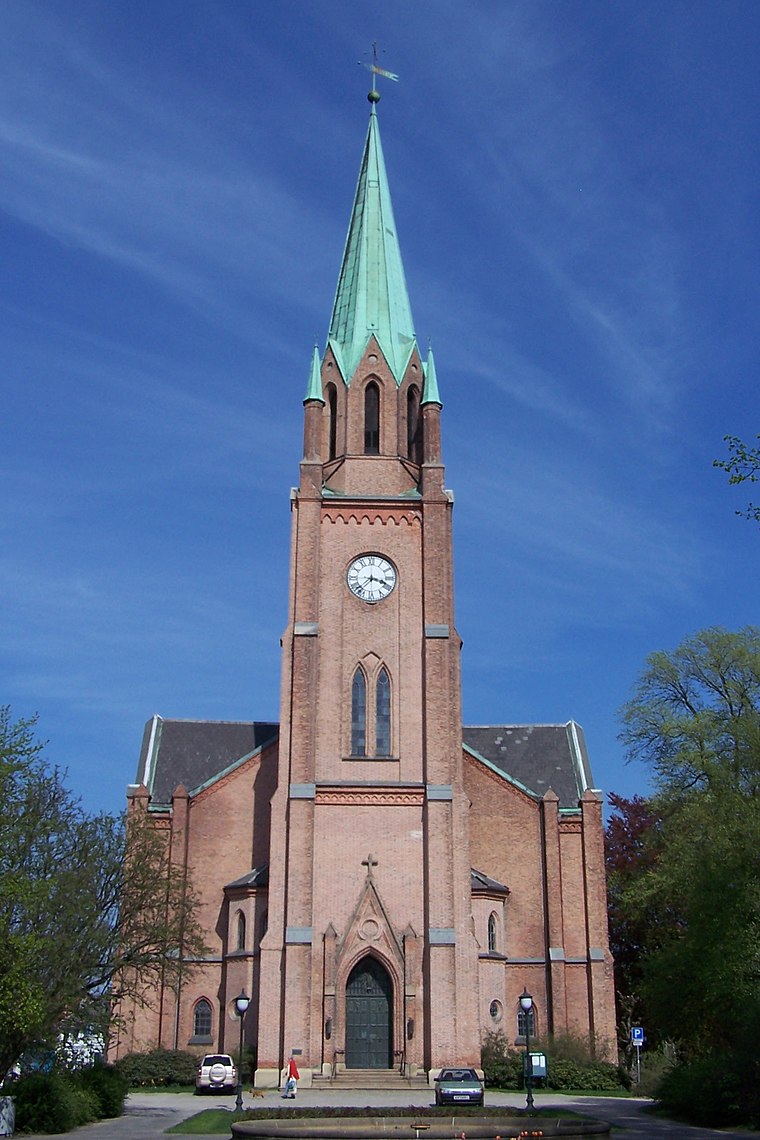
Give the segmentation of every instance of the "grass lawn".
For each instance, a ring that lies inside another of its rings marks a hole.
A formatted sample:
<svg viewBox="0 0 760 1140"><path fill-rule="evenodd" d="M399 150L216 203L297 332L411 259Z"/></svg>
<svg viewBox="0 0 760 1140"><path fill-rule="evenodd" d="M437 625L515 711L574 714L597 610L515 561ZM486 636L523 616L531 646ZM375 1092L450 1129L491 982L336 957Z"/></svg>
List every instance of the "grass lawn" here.
<svg viewBox="0 0 760 1140"><path fill-rule="evenodd" d="M166 1130L170 1134L175 1133L195 1135L202 1134L210 1135L215 1134L230 1135L230 1125L233 1120L242 1119L246 1116L244 1112L239 1114L224 1108L210 1108L200 1112L173 1127Z"/></svg>
<svg viewBox="0 0 760 1140"><path fill-rule="evenodd" d="M230 1124L234 1121L266 1119L270 1118L295 1119L344 1118L348 1119L390 1117L408 1117L412 1119L439 1117L451 1118L451 1109L416 1108L413 1113L407 1109L390 1107L382 1108L276 1108L269 1109L249 1109L239 1113L223 1108L212 1108L204 1110L165 1131L170 1134L209 1135L230 1135ZM499 1108L495 1106L477 1108L473 1107L464 1109L457 1107L456 1116L467 1116L518 1119L586 1119L582 1115L569 1110L553 1108L537 1109L529 1118L523 1110Z"/></svg>

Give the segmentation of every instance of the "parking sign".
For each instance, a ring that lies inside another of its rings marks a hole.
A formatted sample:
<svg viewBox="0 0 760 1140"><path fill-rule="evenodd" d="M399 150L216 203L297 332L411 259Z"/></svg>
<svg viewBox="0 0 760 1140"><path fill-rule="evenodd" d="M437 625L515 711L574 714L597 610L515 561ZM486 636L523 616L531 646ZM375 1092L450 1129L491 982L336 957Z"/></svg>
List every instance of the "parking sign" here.
<svg viewBox="0 0 760 1140"><path fill-rule="evenodd" d="M643 1027L635 1026L631 1028L631 1040L634 1046L641 1046L644 1042L644 1031Z"/></svg>

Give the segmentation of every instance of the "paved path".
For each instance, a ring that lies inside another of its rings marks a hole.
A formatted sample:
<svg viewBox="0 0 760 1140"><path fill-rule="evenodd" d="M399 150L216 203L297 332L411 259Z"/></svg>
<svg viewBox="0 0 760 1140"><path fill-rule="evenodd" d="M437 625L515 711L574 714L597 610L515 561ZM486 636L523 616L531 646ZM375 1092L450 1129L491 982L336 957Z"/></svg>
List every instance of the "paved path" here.
<svg viewBox="0 0 760 1140"><path fill-rule="evenodd" d="M735 1140L760 1140L760 1132L696 1128L648 1116L643 1110L650 1102L644 1099L592 1097L571 1097L539 1092L535 1097L537 1107L568 1107L593 1118L606 1120L621 1130L614 1134L621 1140L714 1140L719 1137ZM224 1107L232 1111L235 1099L230 1096L196 1097L189 1093L132 1093L128 1098L125 1113L122 1117L85 1126L69 1134L77 1140L159 1140L167 1128L206 1108ZM406 1107L432 1104L434 1099L423 1090L386 1092L371 1090L320 1090L300 1089L295 1105L329 1107L348 1106ZM488 1105L524 1108L524 1094L496 1092L489 1090L486 1095ZM280 1094L273 1090L254 1098L247 1092L244 1097L245 1108L283 1104Z"/></svg>

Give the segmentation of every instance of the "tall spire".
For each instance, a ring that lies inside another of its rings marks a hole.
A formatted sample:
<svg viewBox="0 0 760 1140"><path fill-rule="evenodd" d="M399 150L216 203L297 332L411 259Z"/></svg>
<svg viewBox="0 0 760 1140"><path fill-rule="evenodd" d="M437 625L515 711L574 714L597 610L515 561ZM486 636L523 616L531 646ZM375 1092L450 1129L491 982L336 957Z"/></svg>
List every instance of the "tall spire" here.
<svg viewBox="0 0 760 1140"><path fill-rule="evenodd" d="M395 226L374 101L372 108L331 320L328 342L332 348L346 383L350 383L370 336L374 334L396 380L400 384L416 339Z"/></svg>

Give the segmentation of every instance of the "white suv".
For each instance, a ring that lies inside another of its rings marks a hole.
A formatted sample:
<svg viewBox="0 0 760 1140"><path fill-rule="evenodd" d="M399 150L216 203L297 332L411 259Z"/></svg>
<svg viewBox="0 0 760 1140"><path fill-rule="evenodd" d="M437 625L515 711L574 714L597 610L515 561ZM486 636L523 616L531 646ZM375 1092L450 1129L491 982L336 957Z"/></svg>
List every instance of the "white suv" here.
<svg viewBox="0 0 760 1140"><path fill-rule="evenodd" d="M198 1067L195 1080L196 1092L199 1093L208 1090L235 1092L237 1085L237 1070L230 1055L224 1054L207 1054L201 1060Z"/></svg>

